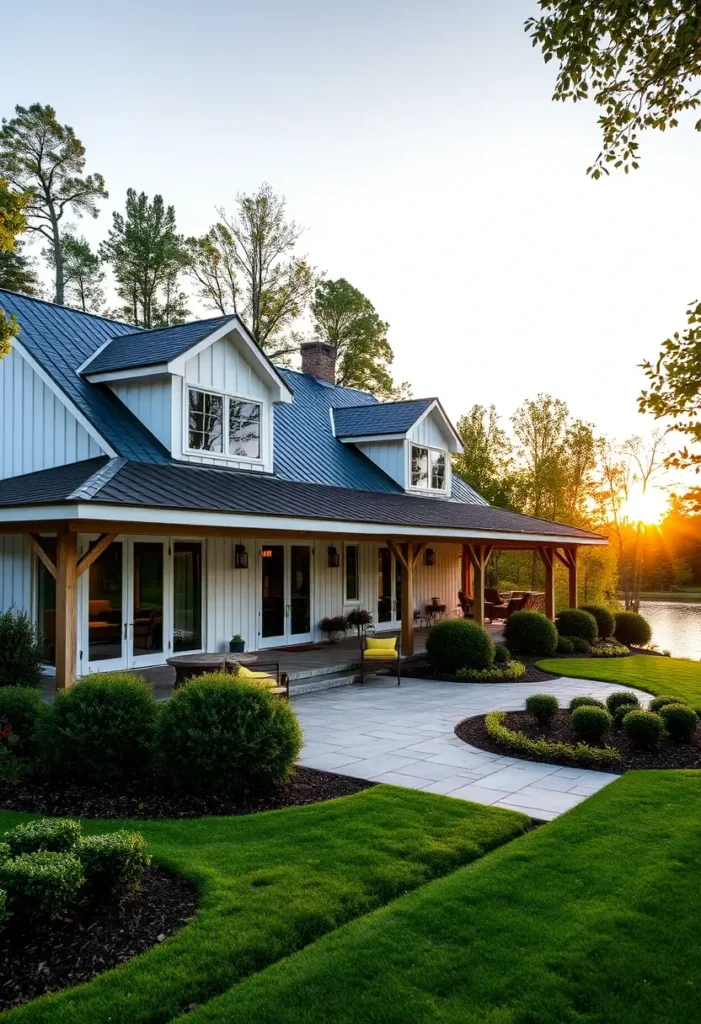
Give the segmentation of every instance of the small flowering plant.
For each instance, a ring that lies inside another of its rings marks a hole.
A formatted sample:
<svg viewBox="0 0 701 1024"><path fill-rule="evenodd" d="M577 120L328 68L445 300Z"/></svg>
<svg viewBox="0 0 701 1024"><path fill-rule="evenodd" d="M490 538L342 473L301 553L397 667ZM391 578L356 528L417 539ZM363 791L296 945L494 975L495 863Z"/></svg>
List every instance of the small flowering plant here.
<svg viewBox="0 0 701 1024"><path fill-rule="evenodd" d="M332 617L324 617L320 623L320 629L328 635L330 641L335 641L341 634L345 634L348 626L346 617L342 615Z"/></svg>
<svg viewBox="0 0 701 1024"><path fill-rule="evenodd" d="M351 611L348 615L346 619L348 626L356 626L359 637L366 627L374 622L372 614L367 610L358 608Z"/></svg>
<svg viewBox="0 0 701 1024"><path fill-rule="evenodd" d="M4 760L12 754L13 748L17 745L19 738L13 732L11 724L6 720L0 718L0 760Z"/></svg>

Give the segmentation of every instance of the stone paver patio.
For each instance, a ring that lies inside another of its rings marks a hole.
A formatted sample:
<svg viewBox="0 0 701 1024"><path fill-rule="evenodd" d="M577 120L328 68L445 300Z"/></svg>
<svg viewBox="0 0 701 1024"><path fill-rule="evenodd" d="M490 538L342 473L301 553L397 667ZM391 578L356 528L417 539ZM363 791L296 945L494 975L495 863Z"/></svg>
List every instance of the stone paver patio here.
<svg viewBox="0 0 701 1024"><path fill-rule="evenodd" d="M300 762L305 766L342 773L361 778L523 811L536 819L550 820L618 778L613 774L521 760L485 752L463 742L454 734L454 726L464 718L494 710L522 710L526 697L533 692L553 693L564 707L574 695L587 694L601 698L622 687L592 681L559 679L543 683L464 684L405 679L400 688L392 681L379 678L370 683L295 697L292 703L306 738ZM634 690L645 704L651 695Z"/></svg>

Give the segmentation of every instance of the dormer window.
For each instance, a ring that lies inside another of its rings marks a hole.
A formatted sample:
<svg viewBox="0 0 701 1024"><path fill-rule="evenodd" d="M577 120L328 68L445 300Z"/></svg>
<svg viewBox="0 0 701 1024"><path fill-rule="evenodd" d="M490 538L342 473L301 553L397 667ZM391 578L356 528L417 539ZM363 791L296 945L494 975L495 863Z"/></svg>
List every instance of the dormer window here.
<svg viewBox="0 0 701 1024"><path fill-rule="evenodd" d="M207 452L233 459L261 460L261 407L259 403L241 400L235 397L188 387L187 450L193 452ZM228 434L224 428L224 423L228 424Z"/></svg>
<svg viewBox="0 0 701 1024"><path fill-rule="evenodd" d="M445 490L446 484L446 455L444 451L417 445L411 445L411 488L427 490Z"/></svg>

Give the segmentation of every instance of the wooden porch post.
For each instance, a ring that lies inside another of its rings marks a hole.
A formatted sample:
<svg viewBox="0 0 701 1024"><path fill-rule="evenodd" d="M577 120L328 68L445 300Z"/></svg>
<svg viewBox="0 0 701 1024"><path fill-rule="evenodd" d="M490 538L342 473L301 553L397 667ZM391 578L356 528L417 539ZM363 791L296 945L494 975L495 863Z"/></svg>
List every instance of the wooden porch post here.
<svg viewBox="0 0 701 1024"><path fill-rule="evenodd" d="M56 584L56 689L62 690L72 685L76 678L77 650L77 584L78 580L77 533L58 533L57 539Z"/></svg>
<svg viewBox="0 0 701 1024"><path fill-rule="evenodd" d="M468 549L468 545L462 545L462 565L461 588L466 597L472 597L472 565Z"/></svg>
<svg viewBox="0 0 701 1024"><path fill-rule="evenodd" d="M540 548L539 552L545 567L545 613L548 618L554 621L555 615L555 597L554 574L554 566L555 554L553 548Z"/></svg>
<svg viewBox="0 0 701 1024"><path fill-rule="evenodd" d="M466 551L474 575L473 598L473 620L483 628L485 619L485 609L484 594L486 570L493 549L491 545L464 545L464 552Z"/></svg>
<svg viewBox="0 0 701 1024"><path fill-rule="evenodd" d="M560 560L568 569L569 595L569 608L577 608L578 596L578 584L577 547L565 548L561 552L557 549L555 553Z"/></svg>
<svg viewBox="0 0 701 1024"><path fill-rule="evenodd" d="M414 655L414 618L413 573L415 565L423 549L423 544L415 545L413 541L409 541L404 545L399 545L392 540L388 540L387 544L402 570L401 577L401 601L402 605L401 628L401 654L405 656Z"/></svg>

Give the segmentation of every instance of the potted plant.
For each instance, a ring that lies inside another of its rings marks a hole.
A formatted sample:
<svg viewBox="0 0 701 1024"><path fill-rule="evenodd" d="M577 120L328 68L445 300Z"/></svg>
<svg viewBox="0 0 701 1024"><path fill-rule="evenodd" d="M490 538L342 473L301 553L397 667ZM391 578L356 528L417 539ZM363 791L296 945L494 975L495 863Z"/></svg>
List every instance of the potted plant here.
<svg viewBox="0 0 701 1024"><path fill-rule="evenodd" d="M243 653L245 649L245 641L240 634L235 634L229 642L229 653Z"/></svg>
<svg viewBox="0 0 701 1024"><path fill-rule="evenodd" d="M334 617L325 617L320 624L320 629L327 634L329 642L333 643L338 641L341 635L346 633L347 625L347 621L344 615L339 615Z"/></svg>
<svg viewBox="0 0 701 1024"><path fill-rule="evenodd" d="M365 628L373 623L373 617L371 613L366 610L360 608L351 610L346 619L348 626L356 626L359 637Z"/></svg>

